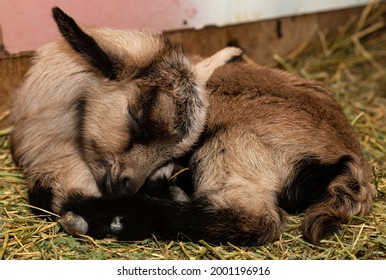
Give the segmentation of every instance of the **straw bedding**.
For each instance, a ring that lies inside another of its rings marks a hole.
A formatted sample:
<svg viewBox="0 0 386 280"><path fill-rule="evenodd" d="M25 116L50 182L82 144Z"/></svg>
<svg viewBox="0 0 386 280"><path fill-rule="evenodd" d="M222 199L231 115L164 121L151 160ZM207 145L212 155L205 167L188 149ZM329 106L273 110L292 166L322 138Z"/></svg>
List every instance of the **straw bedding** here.
<svg viewBox="0 0 386 280"><path fill-rule="evenodd" d="M286 229L277 242L258 247L237 247L231 244L212 246L204 241L197 243L170 241L170 242L159 241L155 237L135 242L118 242L113 239L95 240L89 237L75 238L64 233L55 221L46 221L31 214L27 199L24 177L21 170L14 166L10 153L9 133L12 127L0 131L0 259L386 259L386 253L386 68L386 4L379 6L367 6L359 18L353 18L344 26L333 33L318 32L319 44L305 42L286 57L274 56L277 66L305 77L322 81L330 87L354 127L358 132L363 150L372 167L373 175L370 179L377 189L378 196L371 212L364 218L354 217L348 225L344 225L338 233L323 240L320 246L311 245L301 238L300 227L301 216L291 216ZM6 115L10 112L0 112L0 122Z"/></svg>

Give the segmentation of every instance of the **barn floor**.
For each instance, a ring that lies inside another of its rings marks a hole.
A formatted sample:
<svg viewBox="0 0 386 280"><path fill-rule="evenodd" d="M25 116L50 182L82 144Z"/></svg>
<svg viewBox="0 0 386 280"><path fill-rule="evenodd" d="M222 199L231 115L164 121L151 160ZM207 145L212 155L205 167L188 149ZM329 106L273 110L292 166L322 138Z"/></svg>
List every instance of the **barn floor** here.
<svg viewBox="0 0 386 280"><path fill-rule="evenodd" d="M170 241L166 242L158 240L154 237L136 242L118 242L114 239L96 240L89 237L75 238L64 233L56 222L45 221L32 215L28 205L24 177L21 171L14 166L10 153L9 135L11 127L4 125L8 111L4 107L0 112L0 125L4 121L0 129L0 259L228 259L386 259L386 89L386 5L375 7L368 6L358 18L353 18L333 36L318 32L319 42L316 46L307 41L285 57L275 55L276 66L309 78L324 82L330 87L359 135L363 150L372 167L373 175L370 179L377 189L378 196L371 212L364 218L355 217L348 225L344 225L339 232L323 240L320 246L311 245L301 238L300 227L301 216L289 216L287 228L278 241L259 247L237 247L231 244L220 246L213 246L202 240L198 243ZM249 64L254 62L246 58Z"/></svg>

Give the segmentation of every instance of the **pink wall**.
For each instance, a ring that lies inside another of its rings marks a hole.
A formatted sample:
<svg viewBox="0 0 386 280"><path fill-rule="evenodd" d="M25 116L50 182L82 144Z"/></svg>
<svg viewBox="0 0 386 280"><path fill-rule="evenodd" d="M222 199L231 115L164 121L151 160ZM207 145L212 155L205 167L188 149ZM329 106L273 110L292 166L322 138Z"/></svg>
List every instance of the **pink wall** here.
<svg viewBox="0 0 386 280"><path fill-rule="evenodd" d="M5 49L11 53L35 49L44 43L49 41L58 36L58 32L51 17L51 7L58 6L75 18L86 25L111 27L120 28L131 28L157 30L158 31L184 28L193 26L191 21L197 14L197 10L191 1L169 0L113 0L109 1L103 0L84 1L74 0L40 0L36 1L26 0L0 0L0 24L2 27L3 38Z"/></svg>
<svg viewBox="0 0 386 280"><path fill-rule="evenodd" d="M5 49L11 53L34 50L40 46L52 40L59 35L51 16L51 11L52 6L58 6L81 22L87 25L103 27L124 28L147 29L158 31L163 31L190 28L199 28L209 25L215 25L220 26L239 23L328 10L345 8L365 4L368 0L325 0L321 1L301 0L292 1L284 0L266 0L262 1L256 0L0 0L0 21Z"/></svg>

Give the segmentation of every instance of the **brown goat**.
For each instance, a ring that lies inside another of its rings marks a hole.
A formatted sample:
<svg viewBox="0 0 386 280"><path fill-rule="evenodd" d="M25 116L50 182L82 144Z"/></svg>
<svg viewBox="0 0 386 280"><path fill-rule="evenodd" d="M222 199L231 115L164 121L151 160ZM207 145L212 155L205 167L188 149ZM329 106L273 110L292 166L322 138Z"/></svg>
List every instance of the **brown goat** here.
<svg viewBox="0 0 386 280"><path fill-rule="evenodd" d="M304 212L303 233L305 238L315 243L355 215L364 215L370 208L376 192L368 182L368 168L365 162L355 133L336 102L321 84L303 79L282 71L240 63L225 63L242 54L238 48L227 48L206 59L197 61L161 36L144 32L89 28L78 24L58 8L53 8L53 16L65 40L54 42L42 48L17 96L13 111L15 127L12 137L14 159L23 167L28 179L30 204L61 214L60 223L70 234L87 234L100 238L112 233L124 240L142 238L154 233L162 238L176 238L186 236L192 239L205 238L212 241L225 241L256 245L276 240L283 230L286 213ZM191 177L194 190L189 199L163 199L139 193L148 184L157 184L157 180L170 177L174 162L182 157L188 158Z"/></svg>

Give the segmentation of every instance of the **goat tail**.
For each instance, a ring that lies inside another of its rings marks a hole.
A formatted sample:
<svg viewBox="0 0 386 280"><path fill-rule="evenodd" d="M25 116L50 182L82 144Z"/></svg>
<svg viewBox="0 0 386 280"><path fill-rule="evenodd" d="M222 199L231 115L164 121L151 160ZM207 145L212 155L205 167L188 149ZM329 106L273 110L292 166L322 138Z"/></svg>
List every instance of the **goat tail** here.
<svg viewBox="0 0 386 280"><path fill-rule="evenodd" d="M376 194L376 190L368 181L368 168L362 160L354 159L346 163L346 169L344 173L336 177L329 185L324 199L318 203L311 206L306 210L304 219L302 223L302 230L304 238L317 245L324 236L337 230L340 224L344 223L348 223L353 216L363 216L368 213Z"/></svg>

